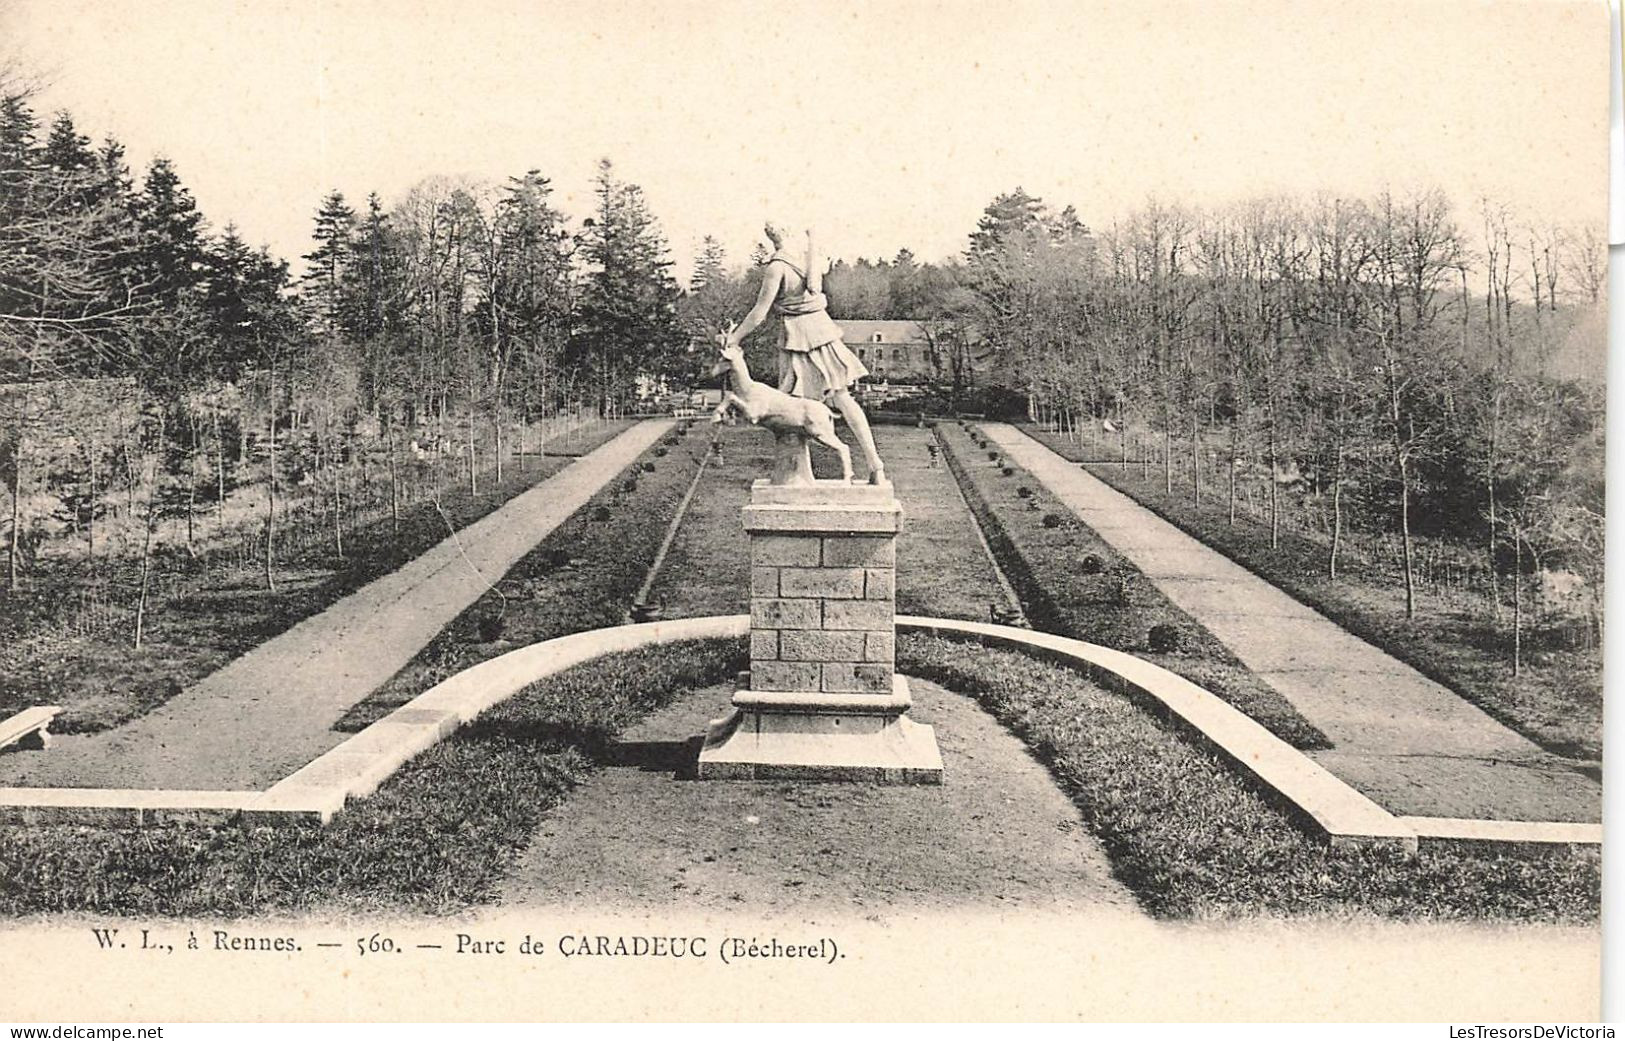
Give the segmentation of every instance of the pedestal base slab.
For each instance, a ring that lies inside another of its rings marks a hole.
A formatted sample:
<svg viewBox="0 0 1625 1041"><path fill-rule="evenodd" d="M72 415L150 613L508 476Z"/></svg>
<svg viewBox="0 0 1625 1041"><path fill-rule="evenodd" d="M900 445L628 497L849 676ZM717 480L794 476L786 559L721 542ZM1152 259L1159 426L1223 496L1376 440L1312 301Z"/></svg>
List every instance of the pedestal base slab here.
<svg viewBox="0 0 1625 1041"><path fill-rule="evenodd" d="M816 693L740 691L732 713L711 723L697 764L700 779L858 781L885 784L941 784L943 767L933 728L905 718L909 701L905 677L894 679L894 694L889 697L842 697Z"/></svg>

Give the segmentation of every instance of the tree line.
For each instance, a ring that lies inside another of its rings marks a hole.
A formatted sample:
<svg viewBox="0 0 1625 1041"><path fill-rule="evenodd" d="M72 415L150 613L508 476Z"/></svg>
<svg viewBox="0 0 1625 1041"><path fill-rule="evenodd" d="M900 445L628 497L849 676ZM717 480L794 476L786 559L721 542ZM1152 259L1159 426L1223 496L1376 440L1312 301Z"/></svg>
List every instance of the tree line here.
<svg viewBox="0 0 1625 1041"><path fill-rule="evenodd" d="M243 540L275 584L279 524L321 525L337 558L348 526L398 514L402 503L463 481L472 492L539 448L553 416L619 413L660 390L693 386L710 359L706 344L751 305L757 277L706 237L686 288L676 285L667 242L639 187L600 163L591 211L576 222L556 206L548 177L533 169L499 184L427 177L389 207L374 193L357 206L336 190L318 202L301 273L228 226L213 232L171 162L160 157L137 180L115 139L93 147L64 111L42 126L26 89L0 75L0 474L10 494L6 583L13 589L50 531L64 532L90 562L109 551L109 517L145 579L157 541L196 552L205 528ZM1208 210L1155 200L1100 230L1018 188L991 201L958 257L929 264L905 249L888 260L836 261L825 280L834 317L917 320L948 406L977 409L1013 399L1040 420L1111 447L1120 465L1160 470L1164 489L1269 525L1324 536L1326 573L1393 550L1414 613L1420 537L1472 559L1493 610L1522 610L1523 574L1565 568L1600 590L1602 557L1601 384L1587 346L1600 340L1605 251L1595 232L1533 227L1490 200L1462 215L1438 191L1386 192L1366 198L1268 196ZM773 371L768 333L747 342L753 365Z"/></svg>
<svg viewBox="0 0 1625 1041"><path fill-rule="evenodd" d="M115 138L94 147L64 111L42 126L26 88L0 76L0 473L11 500L6 522L6 588L13 590L46 555L74 556L81 574L111 573L136 561L137 620L160 548L196 555L222 540L254 555L274 589L280 539L324 526L333 558L342 559L347 528L399 514L403 505L463 481L472 493L580 417L619 414L653 381L695 368L666 242L637 185L622 180L607 159L597 169L593 211L576 225L555 205L549 180L534 169L497 185L428 177L387 208L375 193L357 207L335 190L315 207L311 249L298 275L266 248L250 246L233 225L213 231L171 161L157 158L138 178Z"/></svg>
<svg viewBox="0 0 1625 1041"><path fill-rule="evenodd" d="M1419 535L1474 559L1492 611L1525 611L1523 576L1549 568L1581 576L1593 594L1601 590L1603 522L1602 419L1604 246L1593 230L1544 229L1519 222L1506 207L1484 199L1473 215L1458 214L1440 191L1383 192L1367 198L1270 196L1206 210L1154 200L1095 234L1019 189L994 201L972 234L959 277L967 293L946 323L994 345L1005 380L1026 392L1033 416L1068 433L1113 442L1120 465L1160 469L1165 495L1182 488L1193 506L1217 498L1236 524L1238 508L1254 499L1276 545L1284 524L1324 536L1326 574L1335 579L1354 541L1380 557L1383 544L1395 547L1407 616L1416 613ZM1600 596L1589 597L1593 635L1600 633Z"/></svg>

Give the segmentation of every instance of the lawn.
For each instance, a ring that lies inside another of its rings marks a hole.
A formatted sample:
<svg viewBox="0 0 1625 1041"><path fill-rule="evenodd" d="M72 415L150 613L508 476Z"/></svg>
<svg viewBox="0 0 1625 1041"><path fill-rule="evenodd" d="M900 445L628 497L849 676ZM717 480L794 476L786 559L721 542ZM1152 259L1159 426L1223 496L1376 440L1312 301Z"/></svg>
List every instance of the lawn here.
<svg viewBox="0 0 1625 1041"><path fill-rule="evenodd" d="M1414 856L1391 850L1332 849L1307 836L1211 754L1123 695L1106 690L1070 668L1001 649L910 633L898 640L898 668L973 697L1025 741L1071 797L1111 858L1114 874L1132 890L1146 910L1165 918L1196 918L1367 914L1393 918L1490 919L1587 922L1597 919L1600 903L1600 857L1593 851L1429 847Z"/></svg>
<svg viewBox="0 0 1625 1041"><path fill-rule="evenodd" d="M989 603L1005 600L947 465L929 455L930 431L910 425L875 424L877 444L905 510L898 550L897 610L902 613L987 620ZM751 483L769 470L773 441L766 433L741 425L703 428L721 441L722 454L713 458L651 594L669 617L743 613L748 610L749 543L741 524L741 509L749 500ZM820 477L836 476L833 454L814 447L815 468ZM836 429L851 443L846 426Z"/></svg>
<svg viewBox="0 0 1625 1041"><path fill-rule="evenodd" d="M745 664L743 640L712 640L663 645L597 660L535 683L417 758L326 827L166 824L137 829L56 825L0 825L0 914L83 911L104 914L228 917L281 912L452 914L493 898L507 870L545 815L597 769L615 760L615 736L649 712L725 680ZM1389 850L1332 850L1307 837L1210 754L1152 713L1063 665L974 644L912 634L899 639L899 669L975 698L1029 746L1077 806L1111 858L1114 873L1150 913L1170 919L1320 916L1590 922L1598 916L1600 859L1592 853L1444 848L1409 856Z"/></svg>
<svg viewBox="0 0 1625 1041"><path fill-rule="evenodd" d="M532 685L420 756L325 828L166 824L141 829L0 824L0 911L232 916L291 911L454 913L492 899L513 859L533 840L542 816L614 755L616 735L648 712L728 679L745 665L743 640L713 640L660 646L590 662ZM898 640L898 668L974 698L1028 745L1076 805L1112 860L1113 872L1154 915L1173 919L1302 916L1595 921L1600 899L1599 857L1589 852L1443 848L1409 856L1393 851L1330 850L1309 837L1192 738L1127 696L1104 689L1073 668L980 644L913 635ZM354 728L452 672L521 643L620 621L709 440L707 427L661 441L616 482L522 561L493 593L467 611L411 665L346 720ZM1024 505L1040 491L1001 462L955 463L1036 617L1079 626L1079 637L1134 646L1150 624L1189 625L1134 584L1123 604L1077 584L1080 554L1101 552L1081 526L1043 522L1056 504ZM657 586L670 605L726 614L744 602L737 507L764 457L766 437L747 429L722 430L723 462L708 470ZM965 508L948 509L928 527L939 537L918 542L922 605L933 603L929 580L938 553L966 568L980 551ZM941 480L925 457L903 466L925 435L899 429L885 431L900 481ZM1225 660L1209 666L1239 701L1255 695ZM970 435L943 423L943 439L959 457L969 454ZM946 596L988 595L992 572L972 573L971 585ZM1148 657L1176 668L1193 646ZM500 616L503 640L489 637Z"/></svg>
<svg viewBox="0 0 1625 1041"><path fill-rule="evenodd" d="M133 828L0 824L0 914L83 911L103 914L230 917L293 911L453 913L490 898L515 855L529 843L538 821L611 754L614 736L641 716L689 692L721 682L744 665L744 641L699 641L663 645L585 664L532 685L407 764L371 797L353 804L327 827L170 824Z"/></svg>
<svg viewBox="0 0 1625 1041"><path fill-rule="evenodd" d="M1417 618L1405 618L1403 577L1396 566L1347 560L1335 582L1325 574L1329 543L1296 531L1282 531L1279 546L1271 548L1268 526L1241 517L1232 526L1222 494L1200 507L1192 506L1188 488L1167 494L1160 471L1145 479L1140 468L1099 460L1089 446L1026 424L1021 429L1069 460L1080 461L1094 475L1206 544L1478 706L1508 726L1556 754L1591 760L1600 759L1602 736L1602 658L1600 649L1554 647L1539 630L1526 633L1526 660L1520 676L1511 673L1511 608L1499 623L1490 616L1485 598L1431 595L1425 585L1419 590Z"/></svg>

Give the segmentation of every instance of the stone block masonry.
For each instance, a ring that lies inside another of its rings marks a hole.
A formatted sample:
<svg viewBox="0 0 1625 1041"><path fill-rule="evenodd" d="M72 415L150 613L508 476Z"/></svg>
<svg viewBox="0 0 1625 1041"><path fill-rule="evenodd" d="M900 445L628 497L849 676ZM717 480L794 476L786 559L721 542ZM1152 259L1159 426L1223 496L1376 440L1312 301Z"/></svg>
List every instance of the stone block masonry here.
<svg viewBox="0 0 1625 1041"><path fill-rule="evenodd" d="M895 675L896 538L903 514L890 485L858 486L836 481L791 487L757 482L743 518L750 542L750 668L730 716L713 722L700 757L700 777L874 780L890 783L941 783L941 764L931 729L909 721L907 681Z"/></svg>
<svg viewBox="0 0 1625 1041"><path fill-rule="evenodd" d="M895 538L901 515L895 502L856 487L839 493L819 488L823 495L840 494L843 501L838 511L823 502L798 503L782 492L778 502L755 502L745 513L751 548L751 672L756 690L883 693L891 689L894 654L893 623L895 611ZM827 529L852 523L858 514L857 531Z"/></svg>

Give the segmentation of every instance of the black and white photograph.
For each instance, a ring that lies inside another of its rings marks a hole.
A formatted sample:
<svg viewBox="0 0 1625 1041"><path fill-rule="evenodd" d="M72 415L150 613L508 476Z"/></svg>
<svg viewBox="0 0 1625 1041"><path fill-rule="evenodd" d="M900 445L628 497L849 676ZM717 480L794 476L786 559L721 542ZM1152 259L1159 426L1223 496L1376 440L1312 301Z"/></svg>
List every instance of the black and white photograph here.
<svg viewBox="0 0 1625 1041"><path fill-rule="evenodd" d="M1621 45L1601 0L1034 0L764 3L475 0L0 0L0 1021L16 1024L986 1021L1593 1024L1604 1020L1602 818L1610 71Z"/></svg>

